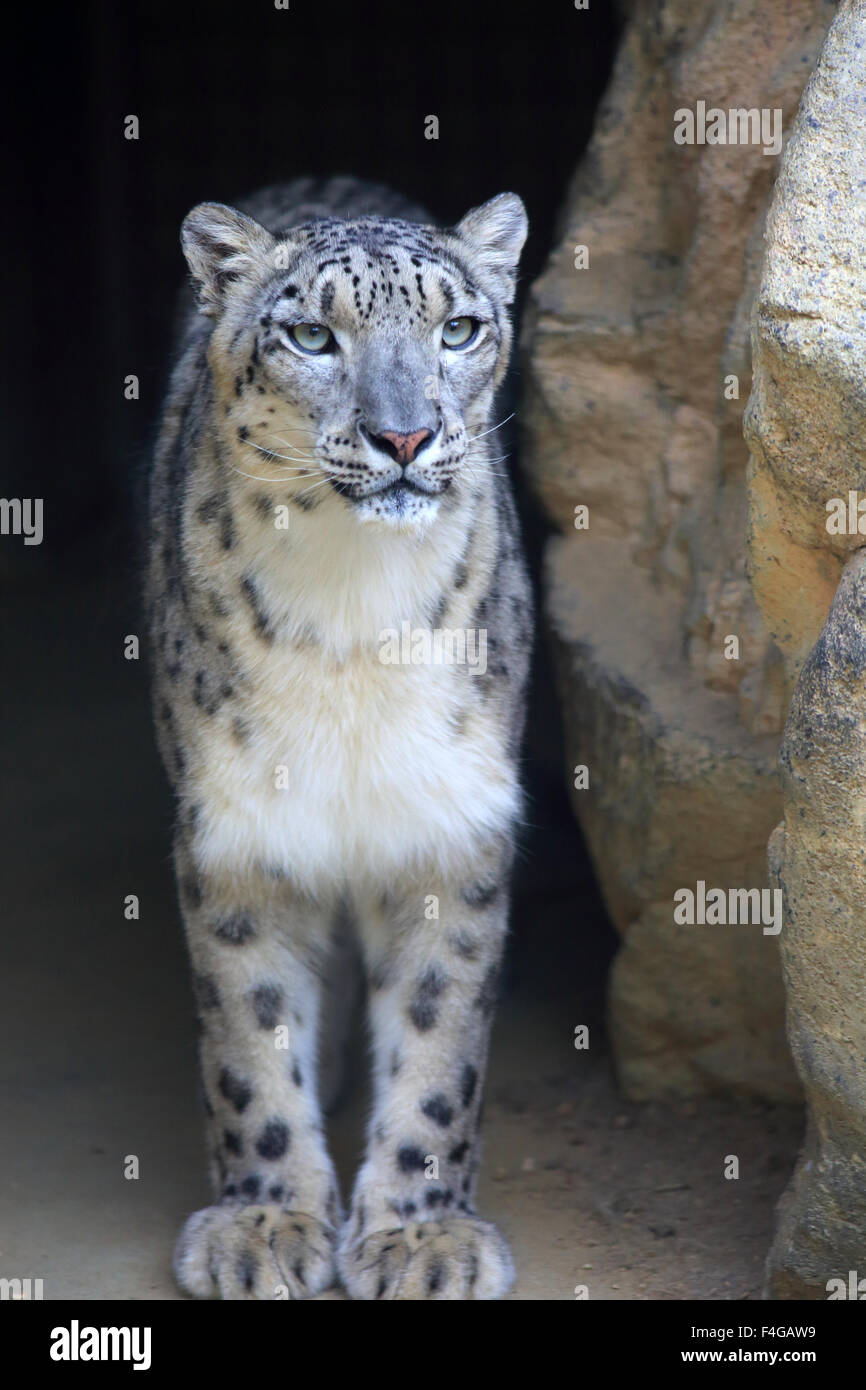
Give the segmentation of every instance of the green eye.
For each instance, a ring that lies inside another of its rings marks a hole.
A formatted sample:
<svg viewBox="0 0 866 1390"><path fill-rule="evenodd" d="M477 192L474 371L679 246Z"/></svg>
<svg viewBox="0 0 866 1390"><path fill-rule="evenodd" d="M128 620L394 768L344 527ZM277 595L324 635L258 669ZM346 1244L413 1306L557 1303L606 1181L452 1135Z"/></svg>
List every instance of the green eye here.
<svg viewBox="0 0 866 1390"><path fill-rule="evenodd" d="M443 325L442 334L442 342L445 347L455 349L467 346L476 336L480 326L477 320L471 317L464 316L455 318L448 321Z"/></svg>
<svg viewBox="0 0 866 1390"><path fill-rule="evenodd" d="M323 325L312 323L300 323L292 326L289 331L292 341L305 352L315 354L323 352L333 345L334 340L331 331Z"/></svg>

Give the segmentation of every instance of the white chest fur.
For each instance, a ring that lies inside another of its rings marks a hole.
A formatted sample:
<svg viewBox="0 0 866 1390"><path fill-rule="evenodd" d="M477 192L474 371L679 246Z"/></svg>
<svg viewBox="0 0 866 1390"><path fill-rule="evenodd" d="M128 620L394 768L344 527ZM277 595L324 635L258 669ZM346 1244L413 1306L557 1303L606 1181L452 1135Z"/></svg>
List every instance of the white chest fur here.
<svg viewBox="0 0 866 1390"><path fill-rule="evenodd" d="M231 735L229 721L213 720L198 727L193 791L200 807L197 848L205 861L230 869L259 865L283 869L310 889L359 877L386 885L389 877L416 864L452 864L465 859L474 841L503 829L516 814L519 797L514 771L504 753L504 731L485 709L476 680L466 665L383 664L380 634L405 622L429 627L431 610L451 580L466 543L466 518L440 518L425 538L357 524L338 507L328 527L317 513L302 518L285 546L276 532L233 561L239 568L251 565L276 636L265 644L240 617L228 636L249 677L232 715L242 718L247 736L241 745Z"/></svg>

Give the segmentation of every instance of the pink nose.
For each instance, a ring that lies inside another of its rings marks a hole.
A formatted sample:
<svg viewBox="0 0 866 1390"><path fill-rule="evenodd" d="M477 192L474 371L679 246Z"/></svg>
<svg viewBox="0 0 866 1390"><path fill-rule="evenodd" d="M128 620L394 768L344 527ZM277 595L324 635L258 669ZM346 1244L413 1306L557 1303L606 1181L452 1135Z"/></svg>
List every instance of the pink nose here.
<svg viewBox="0 0 866 1390"><path fill-rule="evenodd" d="M432 436L432 431L426 428L407 434L390 431L383 431L375 438L386 441L391 446L389 450L399 463L408 463L413 461L421 445Z"/></svg>

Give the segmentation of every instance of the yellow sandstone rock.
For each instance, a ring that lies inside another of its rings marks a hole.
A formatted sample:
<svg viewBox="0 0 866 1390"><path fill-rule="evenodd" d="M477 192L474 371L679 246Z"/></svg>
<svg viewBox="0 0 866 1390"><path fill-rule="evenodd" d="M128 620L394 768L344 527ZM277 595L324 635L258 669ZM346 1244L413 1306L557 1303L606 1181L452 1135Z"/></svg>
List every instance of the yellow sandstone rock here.
<svg viewBox="0 0 866 1390"><path fill-rule="evenodd" d="M784 894L785 920L780 939L787 1000L789 1039L810 1107L806 1148L780 1208L780 1221L768 1264L768 1293L774 1297L827 1299L833 1279L848 1285L852 1270L866 1275L866 693L866 537L859 530L859 499L866 496L866 5L856 0L841 4L803 98L778 181L766 231L767 253L753 320L754 385L746 420L753 455L750 470L750 552L754 589L764 619L784 655L787 685L795 684L780 752L784 817L770 843L770 867Z"/></svg>
<svg viewBox="0 0 866 1390"><path fill-rule="evenodd" d="M834 9L820 0L646 0L631 7L609 91L563 209L561 240L531 294L524 330L524 466L557 533L546 555L547 614L554 633L566 725L569 786L612 919L623 937L609 992L611 1029L621 1085L634 1098L726 1090L785 1100L802 1094L785 1039L779 939L758 926L677 925L673 894L702 880L720 889L767 889L766 842L782 811L776 755L788 697L783 661L755 601L746 571L747 497L743 412L751 386L748 321L760 274L763 227L780 159L764 151L778 123L787 134ZM689 123L709 141L709 112L728 113L715 127L728 143L678 143ZM574 767L587 765L589 786L574 789ZM757 142L730 143L732 133L749 134L751 122Z"/></svg>

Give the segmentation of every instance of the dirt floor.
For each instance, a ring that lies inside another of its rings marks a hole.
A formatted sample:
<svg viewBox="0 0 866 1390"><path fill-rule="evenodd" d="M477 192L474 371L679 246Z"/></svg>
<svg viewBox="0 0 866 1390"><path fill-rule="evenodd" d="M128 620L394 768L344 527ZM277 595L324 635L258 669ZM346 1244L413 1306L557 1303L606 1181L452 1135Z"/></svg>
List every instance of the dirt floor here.
<svg viewBox="0 0 866 1390"><path fill-rule="evenodd" d="M18 654L16 680L5 683L3 845L5 918L0 977L0 1277L42 1278L45 1299L177 1299L169 1264L171 1245L184 1214L207 1202L187 972L170 871L168 802L150 740L144 663L123 661L123 637L141 628L136 613L83 591L58 618L56 589L35 586L0 633L4 651ZM776 1200L793 1166L801 1129L800 1112L749 1103L706 1102L675 1107L627 1105L617 1096L603 1026L603 981L614 945L570 826L562 823L522 877L505 995L495 1030L487 1103L480 1212L499 1222L512 1243L519 1275L513 1300L572 1300L583 1285L591 1299L758 1299ZM339 1166L348 1174L357 1155L364 1102L357 1097L331 1124ZM134 892L141 900L140 921L124 920L124 898ZM572 1042L579 1023L590 1028L590 1048L577 1052ZM725 1155L740 1157L740 1180L724 1179ZM124 1178L124 1160L138 1156L139 1179Z"/></svg>

